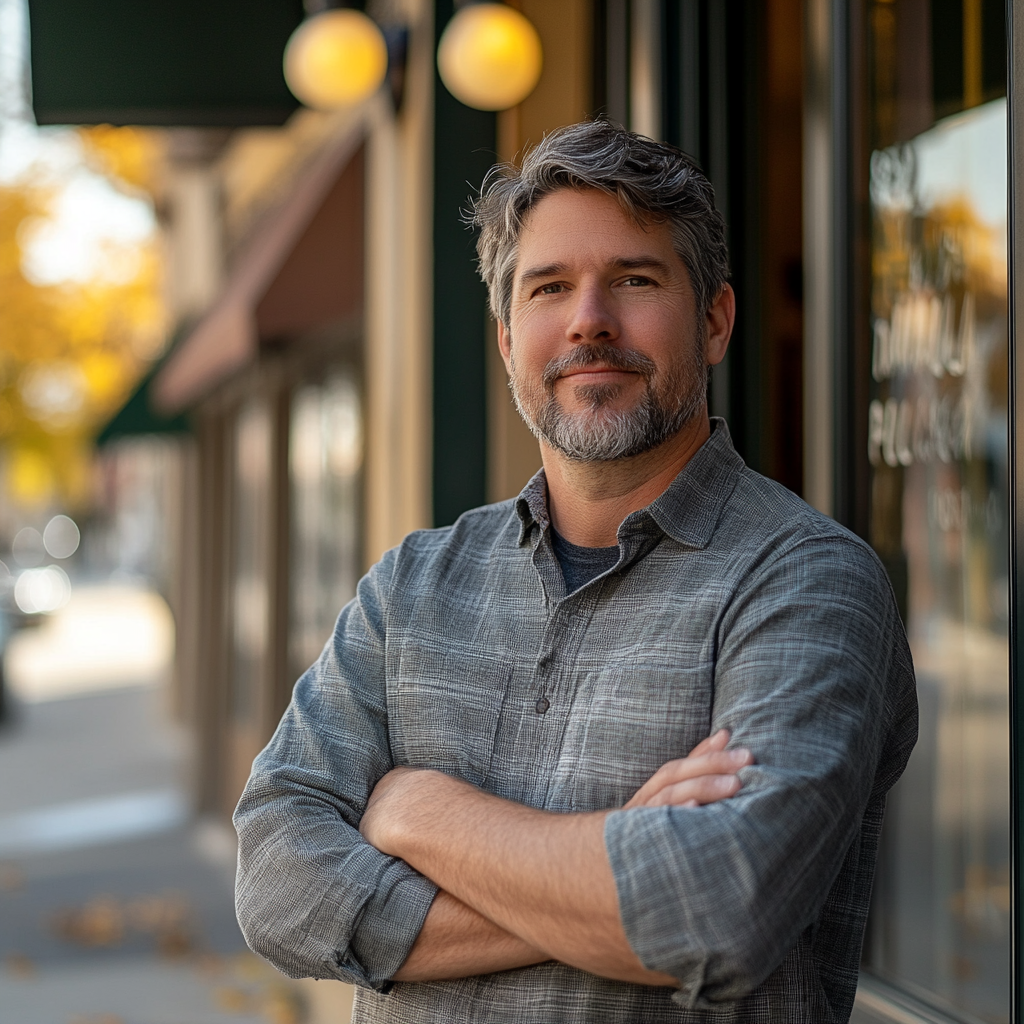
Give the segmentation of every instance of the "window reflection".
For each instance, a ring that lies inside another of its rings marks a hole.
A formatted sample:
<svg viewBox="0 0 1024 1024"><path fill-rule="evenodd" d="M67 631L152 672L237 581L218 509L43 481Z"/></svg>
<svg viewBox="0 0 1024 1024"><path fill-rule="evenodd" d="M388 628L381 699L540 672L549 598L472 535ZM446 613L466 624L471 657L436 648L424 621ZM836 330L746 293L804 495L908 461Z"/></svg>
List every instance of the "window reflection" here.
<svg viewBox="0 0 1024 1024"><path fill-rule="evenodd" d="M947 118L911 139L872 152L870 174L871 212L872 389L867 442L871 467L871 541L889 570L907 625L917 671L921 716L920 741L906 774L891 796L878 878L876 908L868 954L869 966L902 987L986 1021L1009 1021L1010 919L1009 853L1007 428L1008 406L1005 101L999 99Z"/></svg>
<svg viewBox="0 0 1024 1024"><path fill-rule="evenodd" d="M362 412L355 376L350 372L338 372L322 384L301 387L293 396L289 460L290 464L292 536L289 659L294 679L318 658L341 608L354 596L359 570L359 477L362 459Z"/></svg>
<svg viewBox="0 0 1024 1024"><path fill-rule="evenodd" d="M259 711L258 703L270 632L269 584L271 481L271 418L265 402L253 399L241 407L235 424L234 437L233 539L232 626L232 683L230 691L230 710L235 723L253 726Z"/></svg>

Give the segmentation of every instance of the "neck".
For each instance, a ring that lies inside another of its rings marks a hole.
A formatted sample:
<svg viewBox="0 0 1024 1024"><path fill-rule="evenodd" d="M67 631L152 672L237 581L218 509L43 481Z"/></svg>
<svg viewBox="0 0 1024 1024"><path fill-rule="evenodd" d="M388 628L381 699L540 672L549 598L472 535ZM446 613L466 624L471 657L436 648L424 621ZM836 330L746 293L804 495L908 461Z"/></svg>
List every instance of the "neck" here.
<svg viewBox="0 0 1024 1024"><path fill-rule="evenodd" d="M547 481L550 520L555 529L563 538L576 545L590 547L612 546L617 543L617 531L623 520L631 513L647 506L660 496L711 435L706 408L674 436L655 449L634 457L603 462L580 462L569 459L541 441L541 453Z"/></svg>

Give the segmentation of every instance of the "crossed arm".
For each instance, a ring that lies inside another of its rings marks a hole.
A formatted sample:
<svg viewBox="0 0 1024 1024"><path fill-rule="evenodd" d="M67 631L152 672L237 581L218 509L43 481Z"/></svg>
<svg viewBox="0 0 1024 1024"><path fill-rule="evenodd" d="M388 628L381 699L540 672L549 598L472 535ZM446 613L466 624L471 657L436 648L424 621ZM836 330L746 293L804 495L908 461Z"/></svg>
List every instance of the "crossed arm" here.
<svg viewBox="0 0 1024 1024"><path fill-rule="evenodd" d="M396 768L385 775L372 793L359 827L364 837L381 852L405 861L440 887L415 944L395 980L418 981L462 977L519 967L554 959L611 979L666 987L678 984L672 976L646 969L629 946L620 917L616 887L603 839L606 812L560 814L534 809L487 794L468 784L436 771ZM754 761L748 750L724 750L730 735L723 729L697 746L688 757L668 762L627 803L626 808L672 805L693 807L727 798L739 791L738 769Z"/></svg>

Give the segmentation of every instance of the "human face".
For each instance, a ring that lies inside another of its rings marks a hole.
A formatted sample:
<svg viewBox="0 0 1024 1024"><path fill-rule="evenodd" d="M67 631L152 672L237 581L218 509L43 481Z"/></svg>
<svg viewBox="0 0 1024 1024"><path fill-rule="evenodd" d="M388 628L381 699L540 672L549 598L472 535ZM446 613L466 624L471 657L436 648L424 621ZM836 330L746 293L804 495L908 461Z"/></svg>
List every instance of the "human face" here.
<svg viewBox="0 0 1024 1024"><path fill-rule="evenodd" d="M518 409L538 438L571 460L592 462L631 457L659 446L694 419L705 415L707 372L707 318L698 313L686 266L674 251L668 223L639 225L625 213L615 198L598 190L562 190L544 197L529 213L520 235L517 269L513 282L510 324L499 328L499 339Z"/></svg>

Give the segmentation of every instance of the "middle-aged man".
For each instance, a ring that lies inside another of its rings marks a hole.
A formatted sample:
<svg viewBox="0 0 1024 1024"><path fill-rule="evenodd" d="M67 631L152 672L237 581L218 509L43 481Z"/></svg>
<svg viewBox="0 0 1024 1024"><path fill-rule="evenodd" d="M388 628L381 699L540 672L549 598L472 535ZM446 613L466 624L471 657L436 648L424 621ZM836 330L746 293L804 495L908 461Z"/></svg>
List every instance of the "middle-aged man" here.
<svg viewBox="0 0 1024 1024"><path fill-rule="evenodd" d="M240 839L237 910L249 944L287 973L357 983L355 1020L369 1022L839 1022L850 1018L885 795L904 767L916 736L915 683L905 637L883 569L865 544L781 487L744 467L721 420L708 421L707 368L724 357L735 317L722 223L707 179L683 154L602 121L553 132L516 168L496 169L475 204L480 260L517 406L540 441L543 467L517 499L468 512L449 528L413 533L368 572L317 663L299 681L281 726L258 759L235 817Z"/></svg>

